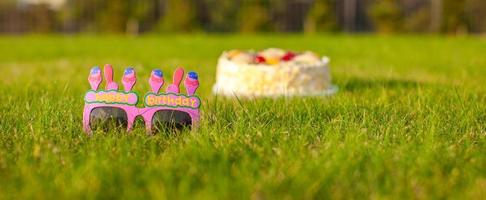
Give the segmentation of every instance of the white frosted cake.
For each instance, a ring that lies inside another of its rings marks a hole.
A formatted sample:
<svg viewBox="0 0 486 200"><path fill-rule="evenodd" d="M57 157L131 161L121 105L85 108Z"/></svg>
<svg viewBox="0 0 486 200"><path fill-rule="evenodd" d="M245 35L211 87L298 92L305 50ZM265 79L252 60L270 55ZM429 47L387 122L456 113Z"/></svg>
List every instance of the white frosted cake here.
<svg viewBox="0 0 486 200"><path fill-rule="evenodd" d="M334 93L335 89L331 84L331 78L329 72L328 65L329 59L326 57L319 57L314 53L309 51L300 53L295 53L274 48L270 48L259 52L248 51L232 50L223 53L220 57L218 61L216 83L213 88L213 92L219 95L245 97L274 96L311 96L328 95Z"/></svg>

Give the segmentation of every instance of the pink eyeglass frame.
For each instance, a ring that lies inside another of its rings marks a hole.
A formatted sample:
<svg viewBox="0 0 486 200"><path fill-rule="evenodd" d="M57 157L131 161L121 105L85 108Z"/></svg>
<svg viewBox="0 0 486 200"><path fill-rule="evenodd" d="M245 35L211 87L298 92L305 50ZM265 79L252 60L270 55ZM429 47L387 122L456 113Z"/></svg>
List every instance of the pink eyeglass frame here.
<svg viewBox="0 0 486 200"><path fill-rule="evenodd" d="M101 70L96 67L91 70L88 80L92 88L85 94L85 104L83 114L83 129L87 135L92 135L90 123L90 115L93 110L97 108L118 108L124 111L127 116L127 132L131 132L135 120L137 116L142 116L145 124L147 134L152 134L152 120L156 112L165 110L170 111L178 111L186 113L191 117L191 128L194 129L199 126L200 116L200 112L199 108L201 103L199 97L194 94L199 85L197 78L197 74L190 72L195 74L195 78L187 75L184 84L188 95L180 93L179 85L184 75L184 70L181 68L177 68L173 77L173 83L167 88L165 93L158 93L164 82L164 81L160 70L154 70L149 80L152 90L144 96L144 103L145 107L140 108L136 106L138 102L138 94L131 91L136 82L135 71L131 68L127 68L123 77L122 82L124 86L124 91L119 91L117 83L113 82L113 70L111 65L105 65L104 70L104 74L106 81L106 90L98 90L98 87L102 81L101 76ZM195 102L192 107L185 107L178 105L149 105L146 101L148 96L155 97L161 96L166 97L177 97L187 99L188 101ZM96 95L102 95L105 94L110 94L118 97L126 95L126 102L109 101L109 100L101 102L94 100Z"/></svg>

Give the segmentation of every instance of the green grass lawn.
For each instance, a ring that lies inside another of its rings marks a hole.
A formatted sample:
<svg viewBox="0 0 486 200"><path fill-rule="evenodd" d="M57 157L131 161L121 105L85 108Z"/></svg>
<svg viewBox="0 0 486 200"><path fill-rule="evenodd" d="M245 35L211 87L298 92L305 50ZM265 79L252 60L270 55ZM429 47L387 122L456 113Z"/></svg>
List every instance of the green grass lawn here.
<svg viewBox="0 0 486 200"><path fill-rule="evenodd" d="M29 198L51 199L55 197L70 198L158 198L281 199L335 198L340 199L383 198L388 199L404 198L432 199L455 198L481 199L486 195L486 39L477 37L389 36L357 36L331 35L317 36L283 35L230 36L226 35L175 35L129 38L118 36L54 36L0 37L0 198L24 199ZM141 95L149 90L147 79L152 68L161 68L167 77L177 65L199 72L202 85L198 93L203 100L201 129L194 133L146 135L141 120L130 135L123 132L95 132L93 137L87 137L82 131L83 96L89 87L87 76L91 66L113 63L117 81L126 65L135 66L139 80L135 88ZM260 99L237 101L211 95L217 58L223 50L236 48L247 49L261 49L267 47L279 47L297 50L312 50L331 58L333 82L341 89L337 94L329 98Z"/></svg>

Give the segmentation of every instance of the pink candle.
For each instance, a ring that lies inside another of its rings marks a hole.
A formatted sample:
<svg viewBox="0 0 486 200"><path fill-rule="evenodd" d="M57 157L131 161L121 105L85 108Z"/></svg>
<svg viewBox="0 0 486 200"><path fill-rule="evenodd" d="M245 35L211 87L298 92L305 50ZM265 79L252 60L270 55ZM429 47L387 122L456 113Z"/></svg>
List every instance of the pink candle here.
<svg viewBox="0 0 486 200"><path fill-rule="evenodd" d="M187 77L186 78L184 82L185 87L188 95L191 96L195 94L195 92L199 85L198 78L198 77L197 73L193 72L189 72Z"/></svg>
<svg viewBox="0 0 486 200"><path fill-rule="evenodd" d="M99 67L96 66L91 69L90 74L88 78L89 84L90 82L91 89L96 91L98 88L101 82L102 82L101 71Z"/></svg>
<svg viewBox="0 0 486 200"><path fill-rule="evenodd" d="M149 83L151 87L153 93L157 94L164 83L164 80L162 71L160 69L156 69L152 71L151 76L149 80Z"/></svg>
<svg viewBox="0 0 486 200"><path fill-rule="evenodd" d="M136 82L136 77L135 70L132 68L126 68L122 79L122 83L124 87L124 91L127 92L131 91Z"/></svg>

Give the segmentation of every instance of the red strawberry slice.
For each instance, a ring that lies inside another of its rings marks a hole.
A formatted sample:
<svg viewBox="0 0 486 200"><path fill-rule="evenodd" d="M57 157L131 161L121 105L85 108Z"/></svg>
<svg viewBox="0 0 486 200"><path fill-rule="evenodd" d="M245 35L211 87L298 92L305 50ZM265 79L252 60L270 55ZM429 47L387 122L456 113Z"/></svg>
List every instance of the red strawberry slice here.
<svg viewBox="0 0 486 200"><path fill-rule="evenodd" d="M289 52L286 53L282 58L283 61L290 61L297 55L294 53L289 51Z"/></svg>
<svg viewBox="0 0 486 200"><path fill-rule="evenodd" d="M266 61L266 60L263 56L259 55L258 54L255 58L255 62L258 63L265 63Z"/></svg>

